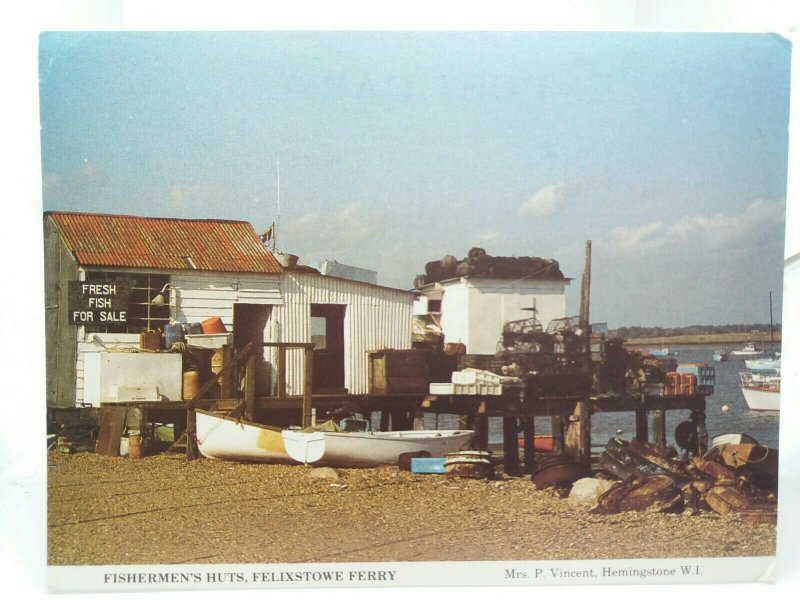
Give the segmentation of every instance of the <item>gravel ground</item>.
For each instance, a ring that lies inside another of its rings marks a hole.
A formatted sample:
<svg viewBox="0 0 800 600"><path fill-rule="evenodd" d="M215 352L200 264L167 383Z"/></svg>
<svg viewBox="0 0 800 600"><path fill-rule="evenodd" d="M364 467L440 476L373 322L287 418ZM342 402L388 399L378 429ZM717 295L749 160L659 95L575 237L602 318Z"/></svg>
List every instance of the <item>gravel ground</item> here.
<svg viewBox="0 0 800 600"><path fill-rule="evenodd" d="M771 525L756 525L706 512L698 516L637 513L594 516L547 491L537 491L528 477L487 481L416 475L390 467L375 469L337 469L338 479L321 478L322 470L301 466L242 464L208 460L193 461L157 456L142 459L112 458L86 453L67 455L52 451L48 456L48 563L54 565L222 563L273 563L391 561L601 559L632 558L754 556L775 554L776 528Z"/></svg>

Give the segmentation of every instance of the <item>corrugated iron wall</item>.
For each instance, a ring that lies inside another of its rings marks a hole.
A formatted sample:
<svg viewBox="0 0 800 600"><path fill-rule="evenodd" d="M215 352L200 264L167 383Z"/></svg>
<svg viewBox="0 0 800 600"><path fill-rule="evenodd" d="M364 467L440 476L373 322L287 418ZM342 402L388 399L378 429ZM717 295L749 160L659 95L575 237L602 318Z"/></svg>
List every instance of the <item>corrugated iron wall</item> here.
<svg viewBox="0 0 800 600"><path fill-rule="evenodd" d="M318 275L286 271L282 277L283 305L274 307L267 329L271 341L294 342L310 342L310 313L312 304L338 304L347 306L344 321L345 371L345 386L351 394L368 393L368 351L388 348L397 349L411 349L412 296L401 291ZM289 394L301 394L304 374L301 350L289 351L287 362L287 385Z"/></svg>

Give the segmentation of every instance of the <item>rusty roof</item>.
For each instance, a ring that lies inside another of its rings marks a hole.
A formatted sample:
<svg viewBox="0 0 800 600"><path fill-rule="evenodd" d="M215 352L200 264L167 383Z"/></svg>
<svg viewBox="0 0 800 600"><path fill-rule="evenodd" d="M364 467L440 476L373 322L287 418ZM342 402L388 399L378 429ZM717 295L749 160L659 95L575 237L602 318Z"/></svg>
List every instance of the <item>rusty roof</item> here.
<svg viewBox="0 0 800 600"><path fill-rule="evenodd" d="M244 221L153 218L123 215L58 212L47 212L56 225L65 243L80 265L88 266L131 267L173 270L192 270L281 274L281 268L270 251L266 248L250 223Z"/></svg>

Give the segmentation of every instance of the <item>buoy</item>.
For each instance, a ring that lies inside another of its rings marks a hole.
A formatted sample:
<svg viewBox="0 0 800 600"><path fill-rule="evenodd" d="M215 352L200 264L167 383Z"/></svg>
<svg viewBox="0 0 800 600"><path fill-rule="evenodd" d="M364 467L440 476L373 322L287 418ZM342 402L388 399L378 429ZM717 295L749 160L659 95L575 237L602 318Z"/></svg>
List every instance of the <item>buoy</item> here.
<svg viewBox="0 0 800 600"><path fill-rule="evenodd" d="M621 429L617 429L616 431L616 435L617 433L618 435L623 433L623 430Z"/></svg>
<svg viewBox="0 0 800 600"><path fill-rule="evenodd" d="M724 412L728 412L729 410L729 406L726 404L721 407L721 411Z"/></svg>

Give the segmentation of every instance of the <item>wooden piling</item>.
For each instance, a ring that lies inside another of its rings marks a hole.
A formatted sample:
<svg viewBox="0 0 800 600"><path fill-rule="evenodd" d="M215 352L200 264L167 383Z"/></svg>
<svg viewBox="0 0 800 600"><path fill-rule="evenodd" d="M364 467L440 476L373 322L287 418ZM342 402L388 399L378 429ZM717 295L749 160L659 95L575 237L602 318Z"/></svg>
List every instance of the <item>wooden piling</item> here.
<svg viewBox="0 0 800 600"><path fill-rule="evenodd" d="M255 353L251 353L247 360L245 374L244 396L245 398L245 419L253 421L255 413L255 399L256 371L258 362L258 358Z"/></svg>
<svg viewBox="0 0 800 600"><path fill-rule="evenodd" d="M653 411L653 424L652 422L653 429L654 441L655 445L662 448L667 445L666 432L666 418L664 410L659 409Z"/></svg>
<svg viewBox="0 0 800 600"><path fill-rule="evenodd" d="M525 417L521 418L524 444L524 473L531 474L535 469L535 451L534 447L535 427L535 421L534 417Z"/></svg>
<svg viewBox="0 0 800 600"><path fill-rule="evenodd" d="M506 475L513 476L517 476L521 475L521 471L519 463L518 432L517 417L503 416L503 453L504 471Z"/></svg>
<svg viewBox="0 0 800 600"><path fill-rule="evenodd" d="M313 346L304 348L305 362L305 378L303 390L302 417L302 421L303 427L310 427L312 419L311 411L312 407L313 370Z"/></svg>

